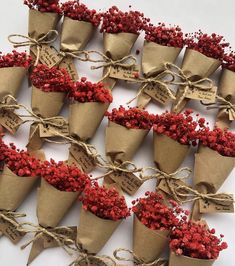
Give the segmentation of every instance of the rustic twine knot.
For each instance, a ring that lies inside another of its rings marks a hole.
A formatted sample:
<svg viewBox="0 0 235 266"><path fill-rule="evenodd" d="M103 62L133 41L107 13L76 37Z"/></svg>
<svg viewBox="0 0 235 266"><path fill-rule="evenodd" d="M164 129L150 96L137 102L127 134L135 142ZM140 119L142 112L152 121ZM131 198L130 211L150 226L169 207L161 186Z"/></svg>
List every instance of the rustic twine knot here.
<svg viewBox="0 0 235 266"><path fill-rule="evenodd" d="M225 206L229 206L234 203L234 201L233 196L226 193L220 193L216 194L214 193L210 193L206 194L198 192L198 191L191 188L187 186L180 186L176 188L175 187L175 191L178 196L183 197L187 197L188 199L184 201L182 201L182 203L193 202L200 199L210 202L211 202L217 205Z"/></svg>
<svg viewBox="0 0 235 266"><path fill-rule="evenodd" d="M4 96L1 102L0 103L0 110L9 110L14 109L12 110L19 109L21 107L17 102L17 101L13 96L9 94L9 95Z"/></svg>
<svg viewBox="0 0 235 266"><path fill-rule="evenodd" d="M15 227L17 228L21 224L16 221L17 218L21 218L26 217L26 214L10 211L4 210L0 210L0 220L2 220L9 223L10 224Z"/></svg>
<svg viewBox="0 0 235 266"><path fill-rule="evenodd" d="M74 248L70 245L75 245L74 240L70 239L67 235L73 232L71 228L63 226L61 227L49 228L45 228L39 225L35 225L31 223L23 223L18 226L17 230L24 233L34 233L35 235L32 240L31 240L22 246L21 245L21 249L25 249L30 244L35 242L39 239L44 236L48 237L52 239L57 243L59 247L63 248L69 255L72 255L71 251L76 251L76 248Z"/></svg>
<svg viewBox="0 0 235 266"><path fill-rule="evenodd" d="M37 53L35 63L34 65L36 66L38 64L40 56L41 48L42 45L45 45L53 43L57 38L58 36L58 32L55 30L51 30L49 31L41 37L37 39L32 38L29 36L18 34L12 34L8 36L8 41L13 44L13 47L16 48L20 47L31 46L31 47L36 46L37 50ZM25 41L15 40L12 38L18 38L25 39Z"/></svg>
<svg viewBox="0 0 235 266"><path fill-rule="evenodd" d="M177 65L170 63L165 63L165 69L166 69L168 73L170 73L175 76L175 79L169 83L172 85L182 86L184 88L181 88L183 91L182 95L177 99L177 103L174 107L174 110L177 110L179 106L185 98L188 92L189 91L195 89L203 90L206 91L210 91L213 87L213 82L211 79L207 78L202 78L196 81L189 80L191 79L185 75L181 68L180 69ZM176 81L176 79L179 79L179 81Z"/></svg>
<svg viewBox="0 0 235 266"><path fill-rule="evenodd" d="M120 248L113 252L113 254L116 260L121 261L132 262L137 266L166 266L167 264L167 260L163 258L159 258L153 261L148 263L144 262L144 260L140 258L132 251L128 249ZM125 257L121 257L117 254L120 252L125 252L130 254L133 258L131 260L131 258L129 259Z"/></svg>

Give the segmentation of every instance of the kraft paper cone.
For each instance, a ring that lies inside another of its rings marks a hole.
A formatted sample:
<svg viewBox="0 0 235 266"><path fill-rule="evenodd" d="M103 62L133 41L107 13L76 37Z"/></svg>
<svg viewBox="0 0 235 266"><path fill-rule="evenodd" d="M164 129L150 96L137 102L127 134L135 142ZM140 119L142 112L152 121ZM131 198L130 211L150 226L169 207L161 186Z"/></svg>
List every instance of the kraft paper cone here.
<svg viewBox="0 0 235 266"><path fill-rule="evenodd" d="M114 161L120 162L131 161L136 152L141 145L149 130L137 129L128 129L125 127L115 123L109 121L109 124L107 128L106 127L105 146L106 155L110 158L112 162L116 162Z"/></svg>
<svg viewBox="0 0 235 266"><path fill-rule="evenodd" d="M222 72L219 84L219 94L224 98L229 101L233 104L235 104L235 72L232 71L224 68L222 71ZM216 126L223 129L229 127L232 121L229 120L229 115L226 109L223 109L219 111L217 117Z"/></svg>
<svg viewBox="0 0 235 266"><path fill-rule="evenodd" d="M84 49L93 34L95 27L89 22L73 20L73 19L66 17L64 17L63 24L62 23L61 42L61 50L64 51L76 51Z"/></svg>
<svg viewBox="0 0 235 266"><path fill-rule="evenodd" d="M104 246L118 226L121 222L123 220L116 221L105 219L100 218L88 211L86 211L82 208L81 208L79 224L77 231L77 244L81 245L82 249L89 253L94 254L98 253Z"/></svg>
<svg viewBox="0 0 235 266"><path fill-rule="evenodd" d="M142 69L144 76L149 77L156 75L164 71L164 63L168 62L169 63L174 63L179 54L181 50L181 48L170 47L157 44L158 43L150 42L145 40L143 49L142 60ZM137 106L142 108L148 105L148 104L151 100L150 96L144 93L141 93L138 97L137 102Z"/></svg>
<svg viewBox="0 0 235 266"><path fill-rule="evenodd" d="M22 177L18 176L11 171L10 169L5 166L4 167L2 174L1 172L0 179L0 210L2 210L15 211L22 203L25 199L26 197L32 189L34 185L37 180L37 177Z"/></svg>
<svg viewBox="0 0 235 266"><path fill-rule="evenodd" d="M161 254L166 246L168 242L168 239L169 231L152 230L141 223L137 217L135 215L134 219L133 244L133 251L136 256L140 259L147 263L151 262L157 259Z"/></svg>
<svg viewBox="0 0 235 266"><path fill-rule="evenodd" d="M63 106L64 102L64 99L66 95L64 92L45 92L40 89L39 89L34 86L32 86L32 96L31 101L32 111L38 115L44 118L48 118L50 117L57 116L61 110Z"/></svg>
<svg viewBox="0 0 235 266"><path fill-rule="evenodd" d="M29 152L36 151L40 150L42 147L44 142L43 138L40 137L39 125L37 124L32 124L30 127L29 137L29 141L27 145L27 149Z"/></svg>
<svg viewBox="0 0 235 266"><path fill-rule="evenodd" d="M195 159L194 174L193 182L195 187L200 187L200 185L204 185L208 188L208 193L216 193L222 185L231 172L235 166L235 157L228 157L220 155L218 152L207 147L200 146L198 151L195 155Z"/></svg>
<svg viewBox="0 0 235 266"><path fill-rule="evenodd" d="M109 33L105 33L103 34L104 46L104 52L107 56L113 60L118 60L123 58L124 57L129 55L138 37L138 35L137 34L121 32L122 33L114 33L116 34ZM117 81L118 80L108 77L103 80L103 82L107 88L112 89L115 85ZM107 73L108 69L106 67L104 70L103 76Z"/></svg>
<svg viewBox="0 0 235 266"><path fill-rule="evenodd" d="M28 33L31 38L38 39L46 34L51 30L53 30L55 29L57 24L59 21L60 17L58 14L51 12L42 12L35 10L29 9L29 16L28 29Z"/></svg>
<svg viewBox="0 0 235 266"><path fill-rule="evenodd" d="M70 135L77 137L82 141L86 141L92 138L93 137L101 122L110 104L108 103L104 103L92 102L82 103L76 102L72 104L70 104L69 119L69 127Z"/></svg>
<svg viewBox="0 0 235 266"><path fill-rule="evenodd" d="M186 49L183 60L182 66L181 68L184 73L191 81L195 81L199 80L203 78L206 78L213 74L216 70L221 64L219 60L208 57L197 51L190 49ZM181 112L189 100L185 98L176 110L174 108L177 103L178 99L182 96L184 88L185 87L179 87L176 97L176 100L172 107L172 110L177 113Z"/></svg>
<svg viewBox="0 0 235 266"><path fill-rule="evenodd" d="M190 146L181 144L178 142L163 134L158 134L154 132L153 134L154 142L154 161L159 169L164 172L170 174L175 172L180 166L183 162L189 152Z"/></svg>
<svg viewBox="0 0 235 266"><path fill-rule="evenodd" d="M26 76L27 70L23 67L6 67L4 68L0 68L0 101L5 97L3 96L9 95L9 94L15 97L16 97L19 89L22 83L25 76Z"/></svg>
<svg viewBox="0 0 235 266"><path fill-rule="evenodd" d="M178 256L173 252L171 252L170 255L169 266L212 266L215 261L215 260L198 259L185 256Z"/></svg>
<svg viewBox="0 0 235 266"><path fill-rule="evenodd" d="M42 178L40 188L38 189L37 208L37 214L38 220L40 225L44 227L56 227L68 211L77 198L79 194L79 192L68 192L60 191L52 186L46 181Z"/></svg>

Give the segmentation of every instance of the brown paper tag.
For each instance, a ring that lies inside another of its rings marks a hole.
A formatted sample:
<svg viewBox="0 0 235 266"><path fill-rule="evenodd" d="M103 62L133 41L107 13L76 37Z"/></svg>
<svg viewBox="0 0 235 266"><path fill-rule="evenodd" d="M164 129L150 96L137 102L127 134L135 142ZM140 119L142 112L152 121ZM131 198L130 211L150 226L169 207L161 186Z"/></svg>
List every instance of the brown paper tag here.
<svg viewBox="0 0 235 266"><path fill-rule="evenodd" d="M57 51L53 46L43 45L40 52L40 62L43 64L48 65L46 66L51 67L55 65L60 61L61 57L59 56ZM31 50L35 55L36 57L37 53L37 49L36 47L32 47Z"/></svg>
<svg viewBox="0 0 235 266"><path fill-rule="evenodd" d="M234 213L234 204L232 203L229 205L223 205L217 204L211 201L200 199L199 202L199 209L200 213L230 213Z"/></svg>
<svg viewBox="0 0 235 266"><path fill-rule="evenodd" d="M89 155L86 152L83 148L77 145L72 145L70 149L70 152L72 155L74 157L81 168L83 172L88 173L90 173L96 166L94 159Z"/></svg>
<svg viewBox="0 0 235 266"><path fill-rule="evenodd" d="M188 91L185 97L190 99L201 100L208 102L214 103L216 99L217 89L217 87L215 86L210 90L208 90L208 91L195 88L193 89L188 90Z"/></svg>
<svg viewBox="0 0 235 266"><path fill-rule="evenodd" d="M228 110L229 116L229 120L231 121L235 120L235 113L234 109L229 108L231 109Z"/></svg>
<svg viewBox="0 0 235 266"><path fill-rule="evenodd" d="M17 114L12 111L8 110L1 110L0 113L0 124L5 128L12 134L15 134L18 129L22 123L23 121Z"/></svg>
<svg viewBox="0 0 235 266"><path fill-rule="evenodd" d="M77 81L79 77L78 76L77 70L74 63L72 58L66 57L68 58L66 58L61 62L59 66L61 67L59 68L63 68L66 69L70 76L72 80Z"/></svg>
<svg viewBox="0 0 235 266"><path fill-rule="evenodd" d="M43 138L56 136L55 131L65 136L69 136L69 130L68 125L63 125L65 126L58 128L60 127L55 127L51 125L44 126L43 124L39 124L39 133L40 137L42 137Z"/></svg>
<svg viewBox="0 0 235 266"><path fill-rule="evenodd" d="M123 190L130 195L134 195L138 190L143 183L143 180L142 180L138 177L132 173L120 172L121 171L116 171L107 176L109 177L119 185L120 185Z"/></svg>
<svg viewBox="0 0 235 266"><path fill-rule="evenodd" d="M132 68L125 68L118 66L113 67L113 65L111 68L109 77L122 80L126 80L135 81L136 76L139 76L140 71L140 67L137 65L136 65Z"/></svg>
<svg viewBox="0 0 235 266"><path fill-rule="evenodd" d="M14 244L16 244L24 237L25 233L19 232L16 228L15 226L8 222L3 219L0 219L0 231Z"/></svg>
<svg viewBox="0 0 235 266"><path fill-rule="evenodd" d="M161 104L166 105L171 99L167 91L164 87L159 84L154 84L156 85L149 85L145 88L144 92L148 95L153 99L157 101L158 102L163 103ZM173 90L172 93L174 94Z"/></svg>

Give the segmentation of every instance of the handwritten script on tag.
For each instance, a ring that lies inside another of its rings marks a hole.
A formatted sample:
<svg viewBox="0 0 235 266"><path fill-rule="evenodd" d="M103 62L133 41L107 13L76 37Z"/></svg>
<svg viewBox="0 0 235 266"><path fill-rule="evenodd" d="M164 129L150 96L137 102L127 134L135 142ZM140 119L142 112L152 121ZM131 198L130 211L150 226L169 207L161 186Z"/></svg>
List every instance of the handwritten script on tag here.
<svg viewBox="0 0 235 266"><path fill-rule="evenodd" d="M166 89L162 85L158 84L154 84L156 85L148 85L144 90L144 92L150 96L150 97L158 102L159 102L164 105L168 103L171 99L170 95L169 94Z"/></svg>
<svg viewBox="0 0 235 266"><path fill-rule="evenodd" d="M123 80L127 80L134 81L132 80L139 76L140 69L138 65L136 65L132 68L126 68L118 66L115 66L111 67L110 75L108 75L112 78Z"/></svg>
<svg viewBox="0 0 235 266"><path fill-rule="evenodd" d="M12 134L15 134L18 129L22 123L23 121L17 114L10 110L2 110L4 109L0 110L0 124L5 128Z"/></svg>
<svg viewBox="0 0 235 266"><path fill-rule="evenodd" d="M109 175L110 178L118 184L119 184L124 191L130 195L134 195L143 183L143 181L138 177L132 173L121 172L119 171L115 171Z"/></svg>
<svg viewBox="0 0 235 266"><path fill-rule="evenodd" d="M187 93L185 97L190 99L201 100L205 101L209 103L214 103L216 99L217 89L218 88L214 86L211 90L203 90L198 88L194 88L187 91Z"/></svg>
<svg viewBox="0 0 235 266"><path fill-rule="evenodd" d="M214 202L206 200L200 199L199 202L199 209L200 213L234 213L234 205L231 201L231 204L225 205L221 204L217 204Z"/></svg>
<svg viewBox="0 0 235 266"><path fill-rule="evenodd" d="M56 127L51 125L44 126L46 125L40 124L39 125L39 133L40 137L45 138L49 137L53 137L57 136L56 133L57 132L62 135L67 136L69 136L69 130L68 125L64 125L60 127Z"/></svg>
<svg viewBox="0 0 235 266"><path fill-rule="evenodd" d="M0 219L0 231L14 244L16 244L22 239L25 234L26 233L20 232L18 231L15 226L7 221L3 220L5 219Z"/></svg>
<svg viewBox="0 0 235 266"><path fill-rule="evenodd" d="M74 81L78 80L79 77L78 76L77 70L74 63L73 59L71 57L67 57L59 64L60 68L65 68L69 74L73 81L74 79Z"/></svg>

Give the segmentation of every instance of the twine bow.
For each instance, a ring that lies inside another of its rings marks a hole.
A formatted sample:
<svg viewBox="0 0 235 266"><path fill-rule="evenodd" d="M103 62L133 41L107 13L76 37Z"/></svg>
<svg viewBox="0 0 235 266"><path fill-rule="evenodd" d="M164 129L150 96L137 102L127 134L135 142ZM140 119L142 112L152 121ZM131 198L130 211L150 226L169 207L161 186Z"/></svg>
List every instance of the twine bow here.
<svg viewBox="0 0 235 266"><path fill-rule="evenodd" d="M41 48L42 45L45 45L53 43L57 38L58 36L58 32L55 30L51 30L38 39L35 39L25 35L17 34L12 34L8 36L8 41L13 44L13 47L16 48L20 47L31 46L31 47L36 46L37 49L37 53L35 63L34 65L36 66L38 64L40 56ZM18 37L25 40L25 41L14 40L15 36L17 39Z"/></svg>
<svg viewBox="0 0 235 266"><path fill-rule="evenodd" d="M5 210L0 210L0 221L2 218L2 220L7 222L13 226L17 228L18 228L19 224L20 225L16 220L18 218L26 217L26 214L19 213Z"/></svg>
<svg viewBox="0 0 235 266"><path fill-rule="evenodd" d="M189 198L182 203L193 202L200 199L211 202L217 205L225 206L229 206L234 203L234 200L232 196L228 194L224 193L213 194L213 193L206 194L198 192L198 191L186 186L180 186L176 188L175 187L175 192L176 192L178 196L185 197Z"/></svg>
<svg viewBox="0 0 235 266"><path fill-rule="evenodd" d="M168 72L175 76L175 79L171 82L169 83L172 85L183 86L183 92L182 94L177 101L177 103L174 108L174 110L177 110L179 106L187 95L188 91L195 89L197 89L207 91L211 90L213 87L213 82L211 79L207 78L203 78L196 81L191 81L189 77L187 77L181 69L177 66L171 63L166 63L165 66ZM180 81L176 81L176 77L180 79Z"/></svg>
<svg viewBox="0 0 235 266"><path fill-rule="evenodd" d="M116 250L113 253L114 257L119 261L133 262L135 265L140 266L163 266L167 265L167 260L162 258L160 258L148 263L144 262L144 260L140 258L132 251L128 249L121 248ZM126 252L130 254L130 255L134 258L130 259L123 257L118 256L119 251L120 252Z"/></svg>
<svg viewBox="0 0 235 266"><path fill-rule="evenodd" d="M22 246L21 249L25 249L27 246L41 238L41 237L46 236L53 239L58 245L58 246L62 248L70 255L72 255L71 250L73 251L77 250L70 245L74 245L74 240L70 239L66 234L67 233L60 233L62 232L60 231L69 233L73 232L71 228L65 227L57 227L49 229L47 229L39 225L35 225L31 223L23 223L18 227L18 231L25 233L34 233L35 235L32 240ZM25 227L28 226L27 228Z"/></svg>

